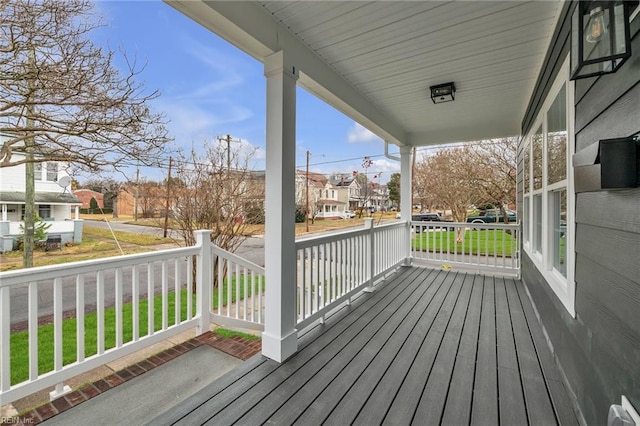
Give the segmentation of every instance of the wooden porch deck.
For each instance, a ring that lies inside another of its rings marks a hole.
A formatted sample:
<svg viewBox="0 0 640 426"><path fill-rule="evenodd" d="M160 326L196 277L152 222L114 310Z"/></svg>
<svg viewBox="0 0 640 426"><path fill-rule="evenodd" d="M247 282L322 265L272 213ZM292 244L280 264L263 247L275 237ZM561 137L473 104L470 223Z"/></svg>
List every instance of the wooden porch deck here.
<svg viewBox="0 0 640 426"><path fill-rule="evenodd" d="M301 338L298 353L282 365L257 355L184 402L179 407L157 417L149 424L231 424L254 425L266 423L312 425L379 424L522 425L578 424L576 416L521 282L511 279L411 267L402 269L374 292L362 296L327 319L324 325L318 325L306 331Z"/></svg>

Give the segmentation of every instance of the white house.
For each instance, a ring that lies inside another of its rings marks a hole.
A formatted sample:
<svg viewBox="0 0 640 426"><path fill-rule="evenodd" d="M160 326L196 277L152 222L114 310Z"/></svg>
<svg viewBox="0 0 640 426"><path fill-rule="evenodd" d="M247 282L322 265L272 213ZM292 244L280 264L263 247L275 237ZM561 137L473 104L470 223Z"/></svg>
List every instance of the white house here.
<svg viewBox="0 0 640 426"><path fill-rule="evenodd" d="M320 173L312 172L308 172L298 170L296 174L296 204L303 207L307 202L307 190L308 192L308 208L315 218L343 218L344 216L347 203L339 199L339 190L326 176Z"/></svg>
<svg viewBox="0 0 640 426"><path fill-rule="evenodd" d="M338 200L347 204L349 210L356 210L360 207L362 198L361 197L361 186L357 179L353 177L333 177L332 182L336 188L338 193L337 198Z"/></svg>
<svg viewBox="0 0 640 426"><path fill-rule="evenodd" d="M82 204L78 198L71 194L71 179L66 169L66 165L58 162L35 163L35 203L38 216L52 225L47 232L61 236L62 242L80 242L82 237L82 221L78 218L79 208ZM14 250L17 238L22 232L20 227L23 223L25 206L25 165L0 168L0 252ZM22 153L13 153L13 158L18 160L25 157Z"/></svg>

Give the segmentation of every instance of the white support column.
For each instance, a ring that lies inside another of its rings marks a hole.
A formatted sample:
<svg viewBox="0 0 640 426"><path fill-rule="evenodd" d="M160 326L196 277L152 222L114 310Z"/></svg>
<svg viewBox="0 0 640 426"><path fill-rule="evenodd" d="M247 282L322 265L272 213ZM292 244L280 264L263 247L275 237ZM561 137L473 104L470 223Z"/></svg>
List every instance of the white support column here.
<svg viewBox="0 0 640 426"><path fill-rule="evenodd" d="M7 206L6 204L2 204L1 208L2 214L2 221L7 221Z"/></svg>
<svg viewBox="0 0 640 426"><path fill-rule="evenodd" d="M400 186L401 202L400 207L402 220L408 223L411 221L412 211L412 162L411 147L407 146L402 146L400 149L401 179ZM411 258L411 254L410 237L411 227L407 225L406 232L406 241L404 245L406 250L405 259L405 265L410 265L412 261Z"/></svg>
<svg viewBox="0 0 640 426"><path fill-rule="evenodd" d="M80 208L79 206L75 206L75 220L79 220L79 208Z"/></svg>
<svg viewBox="0 0 640 426"><path fill-rule="evenodd" d="M265 295L265 327L262 337L262 355L281 363L297 351L296 306L295 194L295 154L296 150L295 135L297 71L283 50L266 57L264 64L264 71L267 82L266 162L265 257L266 288Z"/></svg>

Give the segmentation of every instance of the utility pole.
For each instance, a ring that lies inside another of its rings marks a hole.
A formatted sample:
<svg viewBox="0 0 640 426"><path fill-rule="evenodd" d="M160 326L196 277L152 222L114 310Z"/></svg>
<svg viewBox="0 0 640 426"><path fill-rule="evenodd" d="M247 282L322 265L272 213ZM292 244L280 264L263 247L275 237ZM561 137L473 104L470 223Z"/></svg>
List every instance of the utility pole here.
<svg viewBox="0 0 640 426"><path fill-rule="evenodd" d="M231 160L230 156L231 154L231 144L232 142L237 143L241 143L241 140L233 140L230 134L228 134L224 137L220 137L222 136L217 137L218 141L222 142L226 142L227 146L227 170L228 174L230 172Z"/></svg>
<svg viewBox="0 0 640 426"><path fill-rule="evenodd" d="M134 221L138 222L138 212L139 192L139 160L137 161L136 180L136 187L134 203Z"/></svg>
<svg viewBox="0 0 640 426"><path fill-rule="evenodd" d="M309 232L309 212L310 208L309 199L309 165L310 157L314 154L311 154L307 149L306 154L306 181L305 179L306 185L305 184L306 190L306 213L305 211L306 219L306 232ZM317 154L315 155L324 157L324 153L319 155Z"/></svg>
<svg viewBox="0 0 640 426"><path fill-rule="evenodd" d="M164 233L164 238L167 238L168 222L169 203L170 199L170 185L171 179L172 161L172 157L170 157L169 160L168 176L167 180L166 189L166 197L165 210Z"/></svg>

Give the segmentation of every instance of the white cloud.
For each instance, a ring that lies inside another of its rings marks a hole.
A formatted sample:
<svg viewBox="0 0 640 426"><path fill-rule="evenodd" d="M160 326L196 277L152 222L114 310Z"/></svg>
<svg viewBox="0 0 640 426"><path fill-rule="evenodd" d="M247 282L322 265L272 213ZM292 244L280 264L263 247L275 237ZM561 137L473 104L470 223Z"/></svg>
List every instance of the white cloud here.
<svg viewBox="0 0 640 426"><path fill-rule="evenodd" d="M358 123L354 122L354 126L349 130L348 137L348 143L353 143L381 142L382 139Z"/></svg>
<svg viewBox="0 0 640 426"><path fill-rule="evenodd" d="M192 142L215 137L227 125L244 121L254 116L253 112L247 108L221 100L214 102L199 103L166 98L157 102L159 110L163 112L170 121L168 126L172 135L175 139L177 144L183 146L189 146Z"/></svg>
<svg viewBox="0 0 640 426"><path fill-rule="evenodd" d="M382 173L382 178L387 180L390 179L391 173L396 173L400 172L400 163L396 161L391 161L387 159L377 159L373 160L373 164L370 168L371 170L376 172L377 174Z"/></svg>

